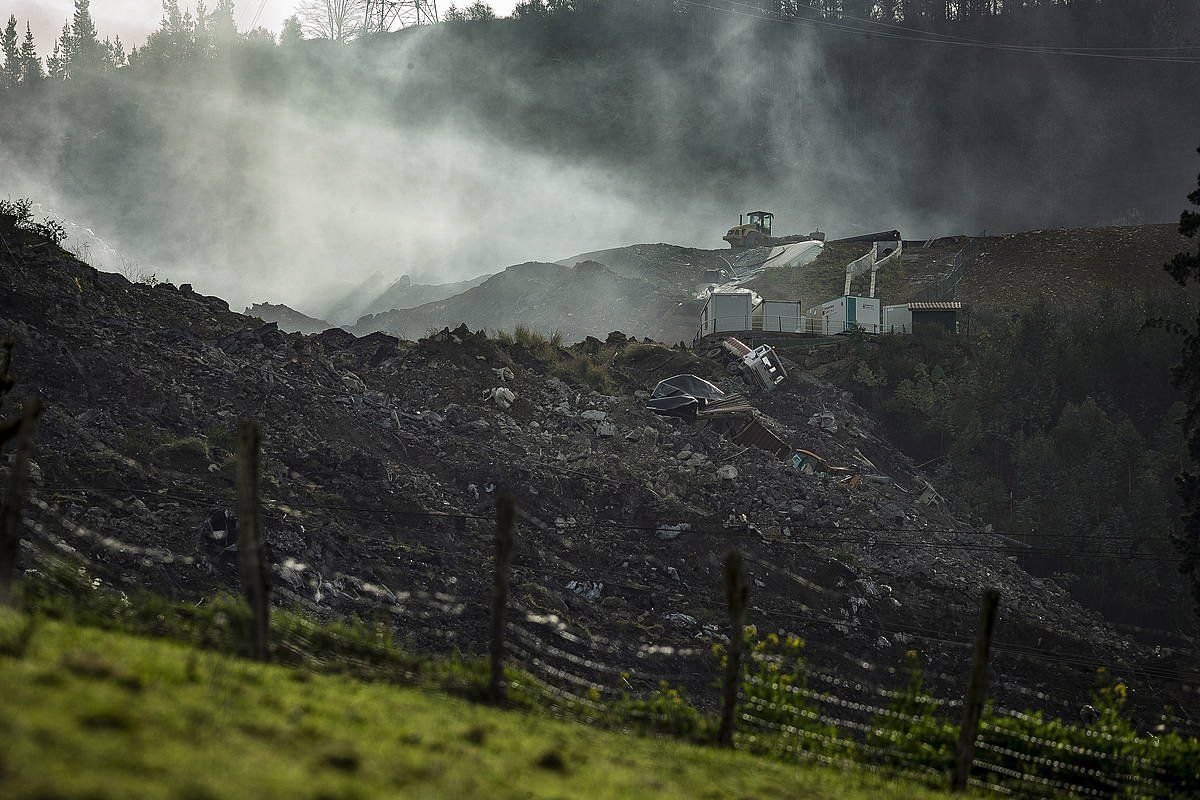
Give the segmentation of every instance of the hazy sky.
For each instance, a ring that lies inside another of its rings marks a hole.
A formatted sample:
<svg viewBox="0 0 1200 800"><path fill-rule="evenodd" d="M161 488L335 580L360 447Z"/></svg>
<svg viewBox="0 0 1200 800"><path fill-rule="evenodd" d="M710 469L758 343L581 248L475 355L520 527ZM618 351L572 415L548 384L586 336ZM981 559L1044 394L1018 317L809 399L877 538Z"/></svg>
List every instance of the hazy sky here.
<svg viewBox="0 0 1200 800"><path fill-rule="evenodd" d="M91 9L101 37L119 35L127 51L133 46L139 46L150 32L158 26L162 16L161 2L150 0L91 0ZM6 21L10 14L15 15L23 32L26 20L31 24L41 55L47 55L64 22L74 13L73 0L6 0L0 3L0 13ZM258 14L257 24L276 32L280 29L282 20L291 15L299 0L236 0L235 17L239 30L248 29ZM499 15L508 15L517 0L496 0L490 3ZM450 6L450 0L437 0L439 12ZM180 0L181 7L195 7L195 0ZM214 0L205 3L211 8L217 4ZM458 0L459 5L468 4Z"/></svg>

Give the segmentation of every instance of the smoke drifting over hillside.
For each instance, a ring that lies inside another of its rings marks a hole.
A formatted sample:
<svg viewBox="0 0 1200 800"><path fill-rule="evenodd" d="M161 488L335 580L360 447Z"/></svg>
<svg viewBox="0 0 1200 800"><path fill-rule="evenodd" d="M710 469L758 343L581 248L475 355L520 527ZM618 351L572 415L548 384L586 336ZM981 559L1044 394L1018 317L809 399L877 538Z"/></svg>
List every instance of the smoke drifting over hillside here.
<svg viewBox="0 0 1200 800"><path fill-rule="evenodd" d="M922 50L881 42L853 42L736 19L642 19L615 15L584 24L497 23L438 26L341 48L314 42L287 48L247 46L227 60L166 73L144 68L42 88L0 108L0 193L31 196L99 235L144 269L242 304L269 298L320 316L341 292L374 273L433 281L462 279L520 261L557 259L608 246L657 240L718 248L723 230L751 206L775 210L781 232L805 232L818 225L835 235L897 226L911 235L1167 219L1177 207L1200 113L1172 100L1167 81L1196 87L1195 68L1055 61L1052 79L1035 57ZM1152 123L1159 145L1146 151Z"/></svg>

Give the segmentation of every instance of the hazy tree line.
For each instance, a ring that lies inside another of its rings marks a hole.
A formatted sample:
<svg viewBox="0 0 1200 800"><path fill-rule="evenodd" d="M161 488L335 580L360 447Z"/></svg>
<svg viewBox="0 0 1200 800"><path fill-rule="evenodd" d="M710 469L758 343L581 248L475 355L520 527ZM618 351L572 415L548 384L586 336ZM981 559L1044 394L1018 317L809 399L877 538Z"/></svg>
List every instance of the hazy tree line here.
<svg viewBox="0 0 1200 800"><path fill-rule="evenodd" d="M567 15L587 17L624 5L649 18L669 14L703 16L726 11L788 20L837 21L869 35L903 36L922 31L951 31L1010 36L1018 42L1080 46L1095 41L1120 44L1137 43L1167 47L1197 44L1200 28L1200 4L1190 0L1126 0L1118 4L1101 0L754 0L693 3L689 0L519 0L512 15L515 19L534 20ZM160 65L213 57L240 41L275 43L275 36L262 27L239 35L234 22L232 0L219 0L211 11L202 1L181 11L178 0L164 0L161 25L142 46L127 53L119 37L100 39L90 11L90 0L75 0L75 10L42 63L28 22L22 39L15 15L11 15L3 32L3 70L0 74L0 90L46 78L62 80L143 63ZM294 15L284 21L277 43L287 45L305 38L347 43L367 33L365 0L302 0ZM497 19L493 8L482 0L460 7L452 3L441 15L445 23L485 22Z"/></svg>
<svg viewBox="0 0 1200 800"><path fill-rule="evenodd" d="M1193 4L1185 0L1126 0L1117 4L1106 0L757 0L756 5L767 11L787 15L814 15L830 19L869 19L887 22L903 22L916 25L1001 17L1028 21L1040 15L1068 15L1078 20L1088 16L1112 19L1126 15L1156 18L1159 23L1168 23L1184 14Z"/></svg>
<svg viewBox="0 0 1200 800"><path fill-rule="evenodd" d="M114 70L129 63L120 37L100 39L91 13L89 0L76 0L72 18L65 22L59 37L55 41L52 53L43 61L38 54L30 25L26 21L24 37L18 46L18 23L15 15L10 15L5 27L2 41L3 67L0 89L7 89L22 84L31 84L45 78L61 80Z"/></svg>
<svg viewBox="0 0 1200 800"><path fill-rule="evenodd" d="M159 29L119 67L80 87L73 81L36 81L42 89L0 106L0 153L61 178L81 213L125 234L144 260L166 265L190 256L195 245L228 238L203 229L236 198L255 193L247 175L233 174L227 183L178 171L163 129L184 140L214 124L212 115L196 117L201 99L228 93L247 114L282 98L304 117L329 113L337 122L365 120L399 130L448 121L508 146L599 168L615 180L652 184L660 197L721 196L734 212L742 203L790 205L806 225L920 228L919 234L1165 220L1175 213L1167 188L1179 183L1180 154L1191 154L1200 107L1177 99L1200 93L1200 73L1190 64L1038 56L855 35L798 25L769 24L681 5L681 0L554 0L549 14L488 21L489 9L463 10L466 19L332 47L333 32L316 42L297 16L273 45L269 33L235 33L230 5L191 15L169 0ZM144 198L167 191L195 211L182 230L166 204L145 209ZM219 81L206 70L169 68L203 59L223 62ZM5 63L14 74L25 66L18 37ZM243 139L210 134L240 154ZM694 235L696 227L652 235ZM58 151L87 140L94 147Z"/></svg>
<svg viewBox="0 0 1200 800"><path fill-rule="evenodd" d="M101 39L90 10L90 0L75 0L73 15L63 26L50 54L43 58L38 55L31 26L26 21L24 36L19 40L19 24L14 14L9 16L0 44L3 62L0 72L0 90L37 83L45 79L62 81L110 72L125 67L149 66L158 67L215 58L242 42L276 42L275 35L260 26L242 35L236 29L233 0L217 0L216 7L210 10L203 1L197 3L194 13L189 7L181 10L178 0L164 0L162 22L141 47L134 47L127 53L119 36ZM279 41L283 45L302 38L299 18L293 17L284 22Z"/></svg>
<svg viewBox="0 0 1200 800"><path fill-rule="evenodd" d="M1191 0L993 0L701 0L642 0L635 2L647 16L665 12L696 16L729 13L795 22L811 21L833 23L843 32L861 31L863 35L910 36L914 33L976 35L992 41L1009 41L1027 44L1077 46L1137 43L1169 47L1200 44L1200 5ZM516 18L542 18L568 14L590 14L599 7L614 4L609 0L519 0L512 15Z"/></svg>

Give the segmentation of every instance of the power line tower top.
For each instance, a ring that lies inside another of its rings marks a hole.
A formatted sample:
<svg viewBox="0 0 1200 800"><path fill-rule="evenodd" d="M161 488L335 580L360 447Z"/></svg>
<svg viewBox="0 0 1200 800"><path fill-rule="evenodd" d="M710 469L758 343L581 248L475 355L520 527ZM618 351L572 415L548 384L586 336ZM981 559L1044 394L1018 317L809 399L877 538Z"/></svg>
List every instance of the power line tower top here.
<svg viewBox="0 0 1200 800"><path fill-rule="evenodd" d="M424 24L433 24L438 22L438 13L436 0L366 0L365 9L365 30L367 34L381 33Z"/></svg>

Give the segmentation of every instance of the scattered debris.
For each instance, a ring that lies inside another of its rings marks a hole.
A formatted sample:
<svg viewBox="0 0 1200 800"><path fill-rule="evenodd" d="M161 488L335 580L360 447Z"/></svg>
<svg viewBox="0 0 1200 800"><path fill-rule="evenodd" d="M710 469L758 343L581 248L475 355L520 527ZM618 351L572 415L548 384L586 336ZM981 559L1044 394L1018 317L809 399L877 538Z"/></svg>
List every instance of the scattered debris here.
<svg viewBox="0 0 1200 800"><path fill-rule="evenodd" d="M943 505L944 499L936 490L932 485L926 482L925 488L917 498L917 502L923 505Z"/></svg>
<svg viewBox="0 0 1200 800"><path fill-rule="evenodd" d="M492 389L487 393L486 397L493 402L500 408L506 410L510 408L515 401L517 397L516 393L506 387L497 387Z"/></svg>
<svg viewBox="0 0 1200 800"><path fill-rule="evenodd" d="M839 428L832 412L825 410L812 415L808 420L808 424L826 431L830 433L836 433Z"/></svg>
<svg viewBox="0 0 1200 800"><path fill-rule="evenodd" d="M744 425L738 426L732 423L727 427L729 438L737 444L755 447L772 454L777 458L784 458L794 449L775 432L766 426L761 417L752 413L748 418L743 416Z"/></svg>
<svg viewBox="0 0 1200 800"><path fill-rule="evenodd" d="M593 601L597 600L601 597L604 585L602 582L572 580L566 584L566 588L586 600Z"/></svg>
<svg viewBox="0 0 1200 800"><path fill-rule="evenodd" d="M656 534L659 539L664 540L671 540L676 538L683 532L691 529L690 523L679 523L677 524L667 524L658 526Z"/></svg>
<svg viewBox="0 0 1200 800"><path fill-rule="evenodd" d="M800 449L795 452L792 457L792 465L806 474L812 474L816 472L834 474L849 474L853 472L849 468L831 465L821 456L808 450Z"/></svg>

